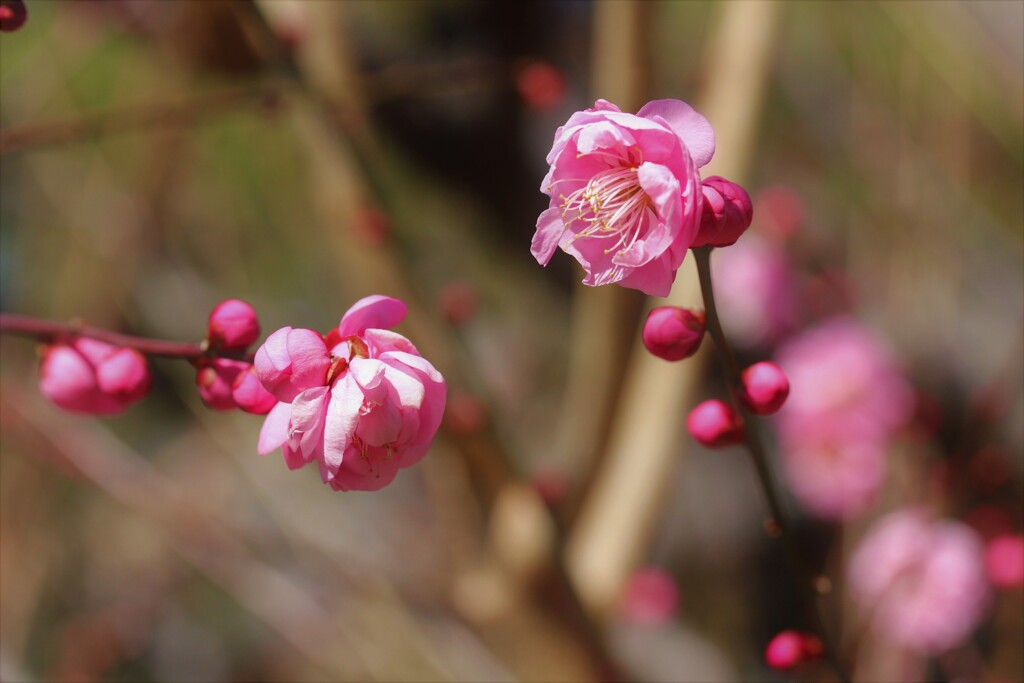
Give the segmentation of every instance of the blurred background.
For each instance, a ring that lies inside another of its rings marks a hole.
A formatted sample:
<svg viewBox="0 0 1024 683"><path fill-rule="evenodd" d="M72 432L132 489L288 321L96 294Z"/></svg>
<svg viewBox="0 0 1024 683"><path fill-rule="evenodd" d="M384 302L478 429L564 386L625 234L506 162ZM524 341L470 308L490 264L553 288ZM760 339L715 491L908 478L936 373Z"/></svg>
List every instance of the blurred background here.
<svg viewBox="0 0 1024 683"><path fill-rule="evenodd" d="M726 394L709 348L678 365L650 358L637 343L647 301L637 291L581 288L581 270L562 253L544 270L530 256L529 242L546 198L538 190L555 128L600 96L634 112L650 98L682 98L710 118L719 143L710 171L742 183L754 197L755 224L736 246L785 264L781 295L719 256L722 315L745 363L767 358L787 339L836 316L853 316L883 340L915 391L915 412L890 443L886 478L870 507L851 519L821 519L790 498L797 534L815 568L832 578L824 597L828 621L857 680L1024 680L1022 587L999 588L971 637L936 658L867 640L842 580L849 554L875 518L912 503L970 525L985 540L1024 529L1024 4L1019 2L905 3L582 3L29 0L26 25L0 38L0 309L181 341L199 341L214 304L235 297L254 304L265 334L285 325L328 330L355 299L376 293L402 297L412 310L401 328L450 383L445 423L430 455L379 493L335 494L310 471L289 472L278 455L256 455L260 417L205 409L187 363L157 360L154 393L120 417L98 420L64 414L39 395L34 344L4 336L0 358L0 678L6 681L491 680L830 680L820 663L781 675L764 665L764 646L780 629L809 627L777 543L764 533L765 505L743 450L708 451L685 434L685 414L702 399ZM696 306L700 293L688 258L670 302Z"/></svg>

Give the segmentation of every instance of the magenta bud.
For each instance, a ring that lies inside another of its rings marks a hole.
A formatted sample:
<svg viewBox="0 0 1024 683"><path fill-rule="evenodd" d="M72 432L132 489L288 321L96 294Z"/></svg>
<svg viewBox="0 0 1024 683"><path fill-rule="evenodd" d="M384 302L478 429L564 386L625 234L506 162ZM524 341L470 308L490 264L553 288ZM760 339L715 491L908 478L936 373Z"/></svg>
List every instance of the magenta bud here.
<svg viewBox="0 0 1024 683"><path fill-rule="evenodd" d="M96 374L98 387L105 394L126 405L142 399L151 390L152 380L147 361L144 355L132 348L119 348L97 365Z"/></svg>
<svg viewBox="0 0 1024 683"><path fill-rule="evenodd" d="M687 428L696 440L708 447L717 448L741 443L744 438L744 434L741 417L728 404L716 399L712 399L701 403L691 411L687 419Z"/></svg>
<svg viewBox="0 0 1024 683"><path fill-rule="evenodd" d="M673 306L656 307L649 313L642 332L643 343L651 354L668 361L678 361L692 356L700 347L705 331L704 311L691 311L687 309Z"/></svg>
<svg viewBox="0 0 1024 683"><path fill-rule="evenodd" d="M784 404L789 394L790 389L788 380L782 369L774 363L767 361L762 361L754 364L745 369L741 376L743 384L739 396L743 403L754 413L758 415L769 415L778 411Z"/></svg>
<svg viewBox="0 0 1024 683"><path fill-rule="evenodd" d="M207 406L216 410L230 410L238 407L233 397L233 388L236 377L250 368L249 364L242 361L220 358L203 361L196 374L196 384L202 399Z"/></svg>
<svg viewBox="0 0 1024 683"><path fill-rule="evenodd" d="M214 308L209 317L207 337L210 347L217 349L232 350L243 350L256 341L259 335L260 329L255 311L248 303L235 299L230 299L221 302Z"/></svg>
<svg viewBox="0 0 1024 683"><path fill-rule="evenodd" d="M751 224L753 213L752 202L747 192L739 185L718 176L712 176L702 181L703 207L700 226L692 247L705 246L722 247L734 244Z"/></svg>
<svg viewBox="0 0 1024 683"><path fill-rule="evenodd" d="M151 386L151 379L145 357L132 349L120 348L90 338L79 338L66 343L60 343L49 346L44 355L40 371L40 388L42 393L57 406L70 411L95 415L109 415L119 413L146 394Z"/></svg>
<svg viewBox="0 0 1024 683"><path fill-rule="evenodd" d="M251 365L247 370L238 374L233 382L232 397L235 403L242 410L249 413L260 415L268 413L278 402L272 394L266 390L256 375L254 369Z"/></svg>
<svg viewBox="0 0 1024 683"><path fill-rule="evenodd" d="M823 648L819 639L813 635L801 633L794 630L787 630L779 633L770 641L765 651L765 661L772 668L783 671L790 670L805 662L818 658L822 653Z"/></svg>
<svg viewBox="0 0 1024 683"><path fill-rule="evenodd" d="M12 32L21 28L27 20L27 9L23 0L0 0L0 31L5 32Z"/></svg>

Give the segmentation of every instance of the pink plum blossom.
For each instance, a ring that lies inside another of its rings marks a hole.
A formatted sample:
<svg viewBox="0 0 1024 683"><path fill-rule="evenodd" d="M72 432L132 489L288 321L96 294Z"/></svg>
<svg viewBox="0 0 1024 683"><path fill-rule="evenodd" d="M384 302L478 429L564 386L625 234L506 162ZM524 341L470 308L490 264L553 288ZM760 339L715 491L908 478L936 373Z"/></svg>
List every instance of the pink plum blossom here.
<svg viewBox="0 0 1024 683"><path fill-rule="evenodd" d="M791 390L787 404L777 413L783 470L790 488L809 511L827 518L847 518L865 511L884 479L887 446L894 432L908 424L913 412L913 393L883 342L852 319L836 319L804 332L779 347L776 359L788 376Z"/></svg>
<svg viewBox="0 0 1024 683"><path fill-rule="evenodd" d="M584 284L595 286L615 283L658 296L667 296L687 250L695 239L700 223L703 197L698 169L709 162L715 150L715 136L708 121L684 102L666 99L649 102L635 116L602 99L592 108L575 113L557 131L546 162L551 166L540 187L550 198L549 208L539 216L531 253L545 266L559 247L577 259L586 272Z"/></svg>
<svg viewBox="0 0 1024 683"><path fill-rule="evenodd" d="M131 404L143 398L150 390L152 381L146 358L134 349L119 347L93 339L82 337L49 346L44 355L40 371L40 388L42 393L55 404L69 411L97 415L109 415L121 412Z"/></svg>
<svg viewBox="0 0 1024 683"><path fill-rule="evenodd" d="M439 426L445 406L446 384L440 373L424 359L408 339L388 330L404 318L407 306L398 299L372 295L357 302L343 316L339 326L325 337L312 330L285 327L270 335L255 355L255 372L264 386L280 401L268 414L260 434L258 450L264 454L281 448L287 465L294 469L316 460L322 480L336 490L376 490L391 482L399 469L413 465L425 455Z"/></svg>
<svg viewBox="0 0 1024 683"><path fill-rule="evenodd" d="M881 519L870 529L853 554L848 573L852 595L861 610L880 635L922 654L938 654L963 642L986 614L991 596L986 580L981 537L961 522L936 520L923 508L903 508Z"/></svg>
<svg viewBox="0 0 1024 683"><path fill-rule="evenodd" d="M874 433L884 437L907 425L913 413L914 392L903 376L891 352L882 340L851 318L839 318L822 324L788 340L777 352L776 360L789 376L792 394L785 408L779 413L780 429L785 437L801 438L807 432Z"/></svg>
<svg viewBox="0 0 1024 683"><path fill-rule="evenodd" d="M242 361L224 358L215 358L202 361L199 365L196 376L196 383L201 397L208 406L217 410L229 410L237 408L253 414L265 414L277 403L277 399L265 389L254 373L253 364Z"/></svg>
<svg viewBox="0 0 1024 683"><path fill-rule="evenodd" d="M999 588L1010 588L1024 585L1024 536L1007 534L1002 534L992 539L986 544L985 553L985 564L987 573L992 583Z"/></svg>
<svg viewBox="0 0 1024 683"><path fill-rule="evenodd" d="M796 326L799 310L799 299L794 269L787 254L778 246L765 240L756 234L747 234L742 241L716 255L713 282L720 315L729 336L742 346L749 347L769 344Z"/></svg>

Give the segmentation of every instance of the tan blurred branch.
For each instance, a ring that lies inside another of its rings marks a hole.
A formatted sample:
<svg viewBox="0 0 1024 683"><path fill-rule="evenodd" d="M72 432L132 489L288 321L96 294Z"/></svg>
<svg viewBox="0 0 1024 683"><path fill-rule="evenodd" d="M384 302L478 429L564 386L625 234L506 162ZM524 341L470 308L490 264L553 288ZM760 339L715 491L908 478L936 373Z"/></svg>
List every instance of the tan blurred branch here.
<svg viewBox="0 0 1024 683"><path fill-rule="evenodd" d="M622 583L641 558L664 502L664 495L682 451L681 441L686 405L692 401L706 353L683 363L668 364L650 355L636 342L627 366L626 381L612 428L607 459L575 527L567 550L571 574L590 610L605 614L614 604ZM714 162L702 172L741 179L753 153L754 138L775 34L777 7L775 2L753 0L720 4L720 17L704 64L708 65L707 86L697 107L714 125L718 146ZM690 307L700 304L700 291L691 257L684 263L667 303Z"/></svg>
<svg viewBox="0 0 1024 683"><path fill-rule="evenodd" d="M69 120L34 123L0 129L0 155L72 143L105 135L122 134L155 127L179 127L196 124L242 107L257 104L278 92L281 86L272 82L262 82L225 90L184 97L177 100L115 108L85 114Z"/></svg>

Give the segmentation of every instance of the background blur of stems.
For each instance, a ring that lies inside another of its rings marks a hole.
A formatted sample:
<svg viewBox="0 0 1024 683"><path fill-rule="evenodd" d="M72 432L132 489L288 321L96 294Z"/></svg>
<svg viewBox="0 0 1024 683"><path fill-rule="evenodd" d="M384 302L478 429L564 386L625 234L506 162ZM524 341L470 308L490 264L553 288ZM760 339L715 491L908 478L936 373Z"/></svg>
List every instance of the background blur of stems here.
<svg viewBox="0 0 1024 683"><path fill-rule="evenodd" d="M444 432L430 456L377 495L334 495L307 472L289 474L277 457L255 455L258 418L209 412L199 404L186 364L160 363L157 393L122 418L91 422L60 413L37 395L32 345L4 338L0 354L0 678L7 680L585 680L607 675L609 653L625 676L655 680L731 680L761 677L759 655L772 631L791 626L798 604L779 574L784 560L760 530L764 507L746 460L707 452L682 437L685 410L719 387L705 356L671 367L635 350L642 298L623 289L583 289L570 258L556 258L546 271L532 262L527 245L544 198L537 191L553 129L600 96L633 111L648 98L677 96L707 114L719 136L714 172L757 188L782 183L801 193L808 217L798 247L846 270L862 314L890 335L915 379L953 416L994 382L1009 408L997 429L1021 468L1022 168L1022 11L1020 3L910 4L239 2L32 2L26 28L0 38L0 299L3 310L68 318L166 338L197 339L213 304L230 296L252 302L267 332L286 324L327 329L355 298L377 292L408 298L412 309L404 330L449 379L451 395ZM669 628L647 629L623 623L615 609L622 580L648 562L666 567L681 583L683 612ZM558 68L565 88L544 106L522 76L533 59ZM474 315L455 325L442 295L453 283L476 294ZM993 637L993 677L1013 677L1023 664L1003 647L1002 630ZM671 298L674 303L697 304L697 281L686 264ZM907 457L891 498L925 477L921 458ZM567 590L567 569L586 613Z"/></svg>

